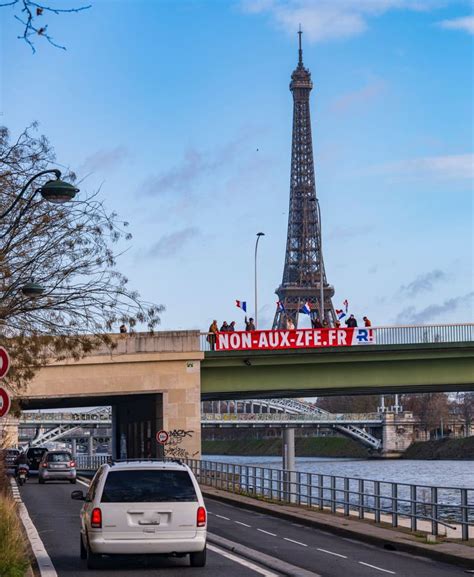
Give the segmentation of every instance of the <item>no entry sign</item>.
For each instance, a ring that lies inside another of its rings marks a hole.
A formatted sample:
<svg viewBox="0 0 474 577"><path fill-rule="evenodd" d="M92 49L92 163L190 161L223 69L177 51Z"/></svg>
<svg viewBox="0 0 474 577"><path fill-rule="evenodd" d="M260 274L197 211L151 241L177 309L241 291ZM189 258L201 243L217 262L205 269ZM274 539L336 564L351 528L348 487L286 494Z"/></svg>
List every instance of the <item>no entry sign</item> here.
<svg viewBox="0 0 474 577"><path fill-rule="evenodd" d="M0 346L0 379L6 376L7 373L10 367L10 363L9 356L5 348Z"/></svg>
<svg viewBox="0 0 474 577"><path fill-rule="evenodd" d="M9 411L10 407L10 397L7 391L2 387L0 387L0 417L4 417Z"/></svg>
<svg viewBox="0 0 474 577"><path fill-rule="evenodd" d="M157 442L163 445L168 441L169 437L169 436L168 432L164 430L161 430L156 433L156 438Z"/></svg>

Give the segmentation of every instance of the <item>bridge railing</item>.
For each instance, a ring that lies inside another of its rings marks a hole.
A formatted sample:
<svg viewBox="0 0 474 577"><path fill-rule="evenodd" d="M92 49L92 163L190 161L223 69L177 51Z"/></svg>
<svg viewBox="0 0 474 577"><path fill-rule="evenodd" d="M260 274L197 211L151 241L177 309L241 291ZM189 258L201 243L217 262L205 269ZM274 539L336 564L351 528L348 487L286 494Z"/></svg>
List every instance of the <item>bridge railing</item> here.
<svg viewBox="0 0 474 577"><path fill-rule="evenodd" d="M284 503L290 503L332 513L372 520L376 523L390 523L393 528L407 526L412 532L425 531L435 535L445 535L448 530L453 537L465 540L474 538L474 488L444 487L393 482L296 471L289 471L252 465L244 465L203 460L185 459L201 484L237 494ZM104 455L78 455L76 460L78 471L94 471L111 458Z"/></svg>
<svg viewBox="0 0 474 577"><path fill-rule="evenodd" d="M435 343L474 342L474 323L462 323L460 324L444 324L389 326L370 327L374 337L373 344L380 345L414 344ZM213 336L212 333L200 333L200 345L202 351L212 351ZM371 346L369 343L363 346Z"/></svg>
<svg viewBox="0 0 474 577"><path fill-rule="evenodd" d="M277 413L202 413L201 418L201 422L234 422L238 421L267 422L306 422L310 423L327 422L356 422L371 423L369 422L379 423L383 421L383 415L380 413L354 413L344 414L340 413L322 414L299 414Z"/></svg>
<svg viewBox="0 0 474 577"><path fill-rule="evenodd" d="M448 529L455 538L466 540L474 537L474 488L442 487L409 484L303 472L201 460L186 459L187 463L196 475L200 483L233 493L314 508L348 516L354 515L360 519L369 519L379 523L389 523L394 527L406 525L412 531L427 531L434 535L445 535Z"/></svg>

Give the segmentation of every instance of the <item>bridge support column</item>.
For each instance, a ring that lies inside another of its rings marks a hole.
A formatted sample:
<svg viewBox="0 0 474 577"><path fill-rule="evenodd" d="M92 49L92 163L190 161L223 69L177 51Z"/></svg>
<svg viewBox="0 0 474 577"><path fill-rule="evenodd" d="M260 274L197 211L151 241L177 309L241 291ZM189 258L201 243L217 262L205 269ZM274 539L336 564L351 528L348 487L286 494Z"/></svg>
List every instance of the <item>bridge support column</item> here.
<svg viewBox="0 0 474 577"><path fill-rule="evenodd" d="M92 430L90 431L90 435L88 438L88 455L91 456L93 455L93 432Z"/></svg>
<svg viewBox="0 0 474 577"><path fill-rule="evenodd" d="M283 428L282 449L283 467L284 489L285 499L291 503L296 502L296 475L295 471L296 467L295 458L295 429L291 428Z"/></svg>
<svg viewBox="0 0 474 577"><path fill-rule="evenodd" d="M383 429L383 445L382 454L386 457L398 457L407 449L414 440L415 419L411 412L396 413L384 412Z"/></svg>

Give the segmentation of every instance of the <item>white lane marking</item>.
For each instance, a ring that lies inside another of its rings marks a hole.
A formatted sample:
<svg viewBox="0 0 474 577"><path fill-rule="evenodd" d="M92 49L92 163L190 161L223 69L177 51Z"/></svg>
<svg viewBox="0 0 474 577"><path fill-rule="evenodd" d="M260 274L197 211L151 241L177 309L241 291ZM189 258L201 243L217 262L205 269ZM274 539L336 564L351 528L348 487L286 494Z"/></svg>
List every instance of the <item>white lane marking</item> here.
<svg viewBox="0 0 474 577"><path fill-rule="evenodd" d="M307 547L308 545L298 541L289 538L285 538L284 536L284 540L297 544L303 546Z"/></svg>
<svg viewBox="0 0 474 577"><path fill-rule="evenodd" d="M237 521L235 521L235 523L246 527L251 528L251 525L247 524L243 522Z"/></svg>
<svg viewBox="0 0 474 577"><path fill-rule="evenodd" d="M75 480L78 482L76 483L82 484L84 486L89 487L89 483L87 483L79 479Z"/></svg>
<svg viewBox="0 0 474 577"><path fill-rule="evenodd" d="M359 561L359 564L361 564L386 573L393 574L397 574L393 571L392 571L375 566L361 561Z"/></svg>
<svg viewBox="0 0 474 577"><path fill-rule="evenodd" d="M40 537L36 528L29 515L26 507L20 497L17 497L16 500L19 506L20 517L24 527L33 552L35 556L40 575L42 577L58 577L57 573ZM16 482L11 478L11 483L12 487L16 487Z"/></svg>
<svg viewBox="0 0 474 577"><path fill-rule="evenodd" d="M347 559L347 556L337 553L327 550L319 548L317 548L318 551L333 555L339 557L346 559Z"/></svg>
<svg viewBox="0 0 474 577"><path fill-rule="evenodd" d="M208 543L207 548L212 551L246 567L266 577L278 577L277 574L261 567L247 560L236 555L221 549L215 546Z"/></svg>
<svg viewBox="0 0 474 577"><path fill-rule="evenodd" d="M216 514L215 516L222 519L226 520L230 520L229 518L221 515Z"/></svg>
<svg viewBox="0 0 474 577"><path fill-rule="evenodd" d="M275 536L276 538L277 535L271 532L258 528L257 527L257 531L259 531L266 534L273 536Z"/></svg>

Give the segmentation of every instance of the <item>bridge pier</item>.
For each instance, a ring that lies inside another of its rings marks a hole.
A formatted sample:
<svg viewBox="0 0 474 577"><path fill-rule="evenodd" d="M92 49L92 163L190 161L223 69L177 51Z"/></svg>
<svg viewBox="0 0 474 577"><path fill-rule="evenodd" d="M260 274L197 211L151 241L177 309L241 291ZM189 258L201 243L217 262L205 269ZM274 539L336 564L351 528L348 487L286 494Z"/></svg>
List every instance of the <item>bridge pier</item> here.
<svg viewBox="0 0 474 577"><path fill-rule="evenodd" d="M282 444L283 474L284 486L284 492L286 495L286 500L292 503L296 502L296 475L295 471L296 467L295 456L295 428L283 427Z"/></svg>
<svg viewBox="0 0 474 577"><path fill-rule="evenodd" d="M411 412L395 413L387 411L384 415L382 432L383 436L382 453L383 457L399 457L410 445L415 440L414 435L416 420Z"/></svg>

